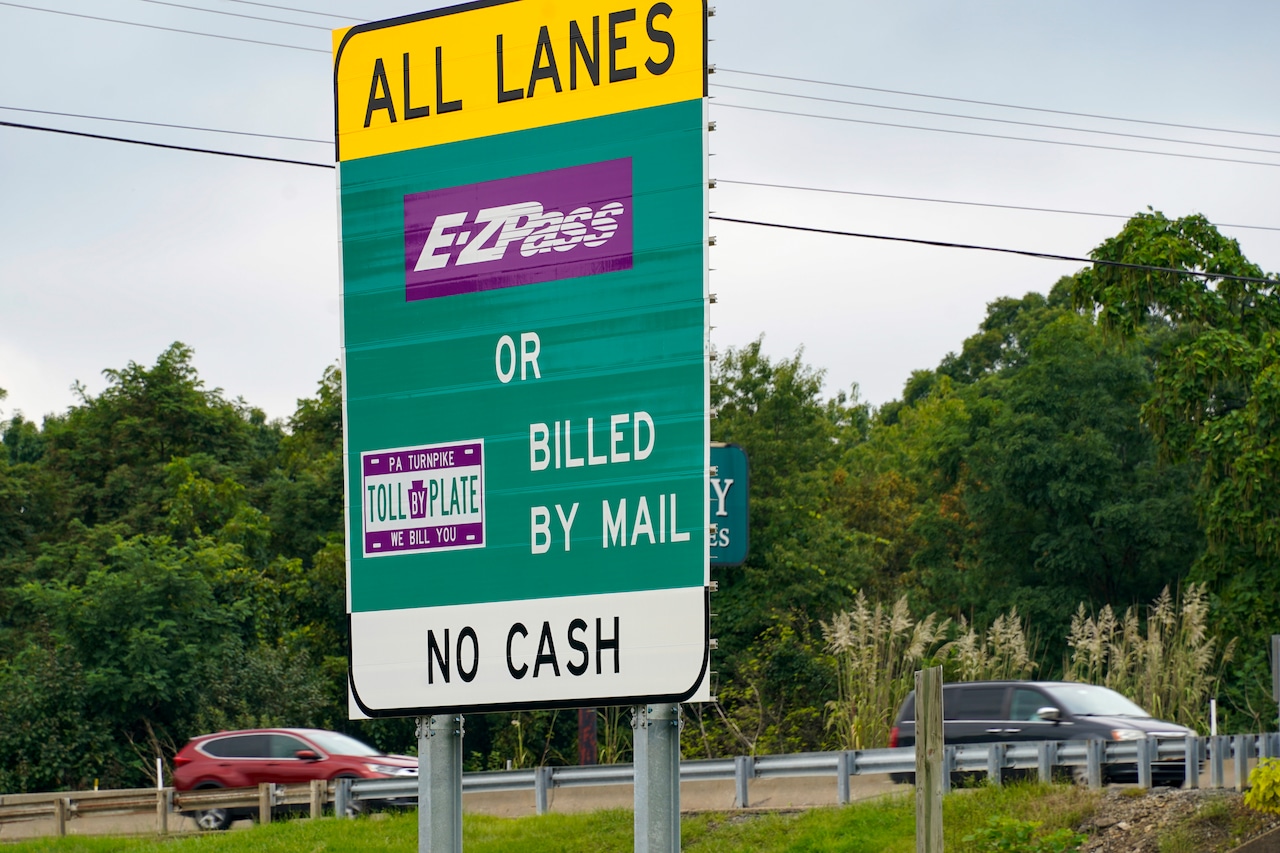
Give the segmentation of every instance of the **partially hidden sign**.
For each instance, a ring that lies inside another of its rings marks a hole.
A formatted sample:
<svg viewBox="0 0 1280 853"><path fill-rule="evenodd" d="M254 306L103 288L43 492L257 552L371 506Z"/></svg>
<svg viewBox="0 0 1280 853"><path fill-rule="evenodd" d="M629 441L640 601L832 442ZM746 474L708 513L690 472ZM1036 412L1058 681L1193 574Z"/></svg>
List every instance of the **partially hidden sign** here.
<svg viewBox="0 0 1280 853"><path fill-rule="evenodd" d="M705 9L701 0L631 4L581 0L510 0L470 4L337 31L333 39L342 249L344 403L351 695L360 713L373 716L684 700L706 696L710 513L706 214Z"/></svg>
<svg viewBox="0 0 1280 853"><path fill-rule="evenodd" d="M716 442L711 445L710 459L712 472L710 480L710 562L712 566L737 566L745 563L748 552L748 463L745 450L739 445Z"/></svg>

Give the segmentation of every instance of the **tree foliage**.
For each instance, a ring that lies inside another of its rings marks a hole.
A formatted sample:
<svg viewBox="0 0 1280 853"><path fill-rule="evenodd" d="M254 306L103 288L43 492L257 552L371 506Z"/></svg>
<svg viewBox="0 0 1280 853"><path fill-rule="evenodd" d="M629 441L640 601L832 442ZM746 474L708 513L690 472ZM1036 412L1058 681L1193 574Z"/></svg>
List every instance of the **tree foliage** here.
<svg viewBox="0 0 1280 853"><path fill-rule="evenodd" d="M893 620L930 624L930 639L911 659L943 663L952 678L993 674L1060 676L1088 621L1154 601L1165 588L1195 591L1199 628L1135 618L1088 625L1112 638L1187 637L1188 661L1237 643L1223 682L1236 727L1267 719L1265 636L1280 631L1280 498L1272 487L1280 470L1280 310L1275 279L1265 276L1201 216L1170 220L1153 211L1134 218L1094 256L1130 266L1095 266L1039 292L994 300L975 333L935 367L912 373L900 398L873 410L853 390L831 394L801 351L782 360L765 355L762 338L722 354L712 375L713 439L743 446L750 465L750 549L744 566L713 569L713 689L719 701L690 709L685 752L709 756L879 744L901 693L903 662L884 650ZM153 363L106 370L107 389L35 424L11 409L0 427L0 791L146 783L155 754L168 755L188 737L219 728L272 724L308 725L352 731L391 751L414 748L411 720L348 721L341 374L331 367L283 423L202 383L189 347L175 342ZM468 768L576 760L573 712L528 711L468 718ZM1208 686L1193 675L1170 690L1152 684L1150 655L1128 669L1140 696L1189 718ZM602 714L604 751L615 760L629 757L630 727L624 710Z"/></svg>

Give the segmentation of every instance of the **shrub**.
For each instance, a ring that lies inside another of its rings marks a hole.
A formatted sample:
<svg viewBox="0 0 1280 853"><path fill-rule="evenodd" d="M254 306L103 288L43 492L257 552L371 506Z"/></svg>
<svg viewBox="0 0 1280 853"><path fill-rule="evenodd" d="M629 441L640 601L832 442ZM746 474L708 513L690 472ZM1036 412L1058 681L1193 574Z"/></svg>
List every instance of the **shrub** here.
<svg viewBox="0 0 1280 853"><path fill-rule="evenodd" d="M1011 817L993 816L987 820L987 826L963 838L967 849L981 853L1063 853L1078 850L1087 837L1064 828L1037 837L1035 831L1039 826L1039 822L1019 820Z"/></svg>
<svg viewBox="0 0 1280 853"><path fill-rule="evenodd" d="M1249 787L1244 796L1244 803L1254 810L1274 814L1280 814L1280 760L1272 758L1263 758L1252 771L1249 777Z"/></svg>
<svg viewBox="0 0 1280 853"><path fill-rule="evenodd" d="M1223 647L1207 631L1209 596L1204 585L1190 584L1178 600L1166 587L1149 608L1144 631L1136 608L1128 608L1120 619L1108 604L1095 617L1088 616L1082 603L1073 618L1067 642L1072 652L1064 668L1067 679L1104 685L1126 695L1155 716L1207 731L1206 702L1216 692L1222 666L1233 657L1234 640Z"/></svg>
<svg viewBox="0 0 1280 853"><path fill-rule="evenodd" d="M889 610L881 604L870 606L864 594L859 592L851 610L836 615L830 623L822 623L824 638L836 661L839 699L827 705L832 714L828 725L839 725L843 742L848 749L887 747L894 714L911 688L914 669L938 646L950 624L950 619L938 621L935 613L918 622L910 615L905 595Z"/></svg>

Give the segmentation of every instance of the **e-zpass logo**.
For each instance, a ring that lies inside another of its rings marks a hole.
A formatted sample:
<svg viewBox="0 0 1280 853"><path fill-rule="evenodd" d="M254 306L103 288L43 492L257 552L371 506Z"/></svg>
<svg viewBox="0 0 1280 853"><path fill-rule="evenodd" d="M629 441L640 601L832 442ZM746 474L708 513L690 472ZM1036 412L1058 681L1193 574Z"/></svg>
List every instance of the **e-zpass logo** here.
<svg viewBox="0 0 1280 853"><path fill-rule="evenodd" d="M627 158L404 196L406 300L410 301L629 269L632 265L631 160Z"/></svg>
<svg viewBox="0 0 1280 853"><path fill-rule="evenodd" d="M454 266L496 262L502 260L513 243L519 243L519 254L526 258L553 251L567 252L580 245L592 248L604 245L617 231L617 220L625 211L621 202L607 202L597 212L586 206L576 208L567 214L557 211L547 211L535 200L479 210L473 217L467 212L437 215L413 271L440 269L452 262ZM450 247L457 247L456 255Z"/></svg>

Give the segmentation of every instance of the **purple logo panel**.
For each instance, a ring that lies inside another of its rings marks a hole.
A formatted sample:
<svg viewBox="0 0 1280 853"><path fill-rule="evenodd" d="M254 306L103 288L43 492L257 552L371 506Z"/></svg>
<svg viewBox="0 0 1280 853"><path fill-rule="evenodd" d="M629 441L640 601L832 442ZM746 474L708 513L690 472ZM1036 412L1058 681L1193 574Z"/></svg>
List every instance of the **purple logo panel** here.
<svg viewBox="0 0 1280 853"><path fill-rule="evenodd" d="M364 556L369 557L400 553L485 547L483 440L470 441L361 453L362 488L361 501Z"/></svg>
<svg viewBox="0 0 1280 853"><path fill-rule="evenodd" d="M628 269L633 264L632 174L630 157L492 181L413 194L404 196L406 302Z"/></svg>

